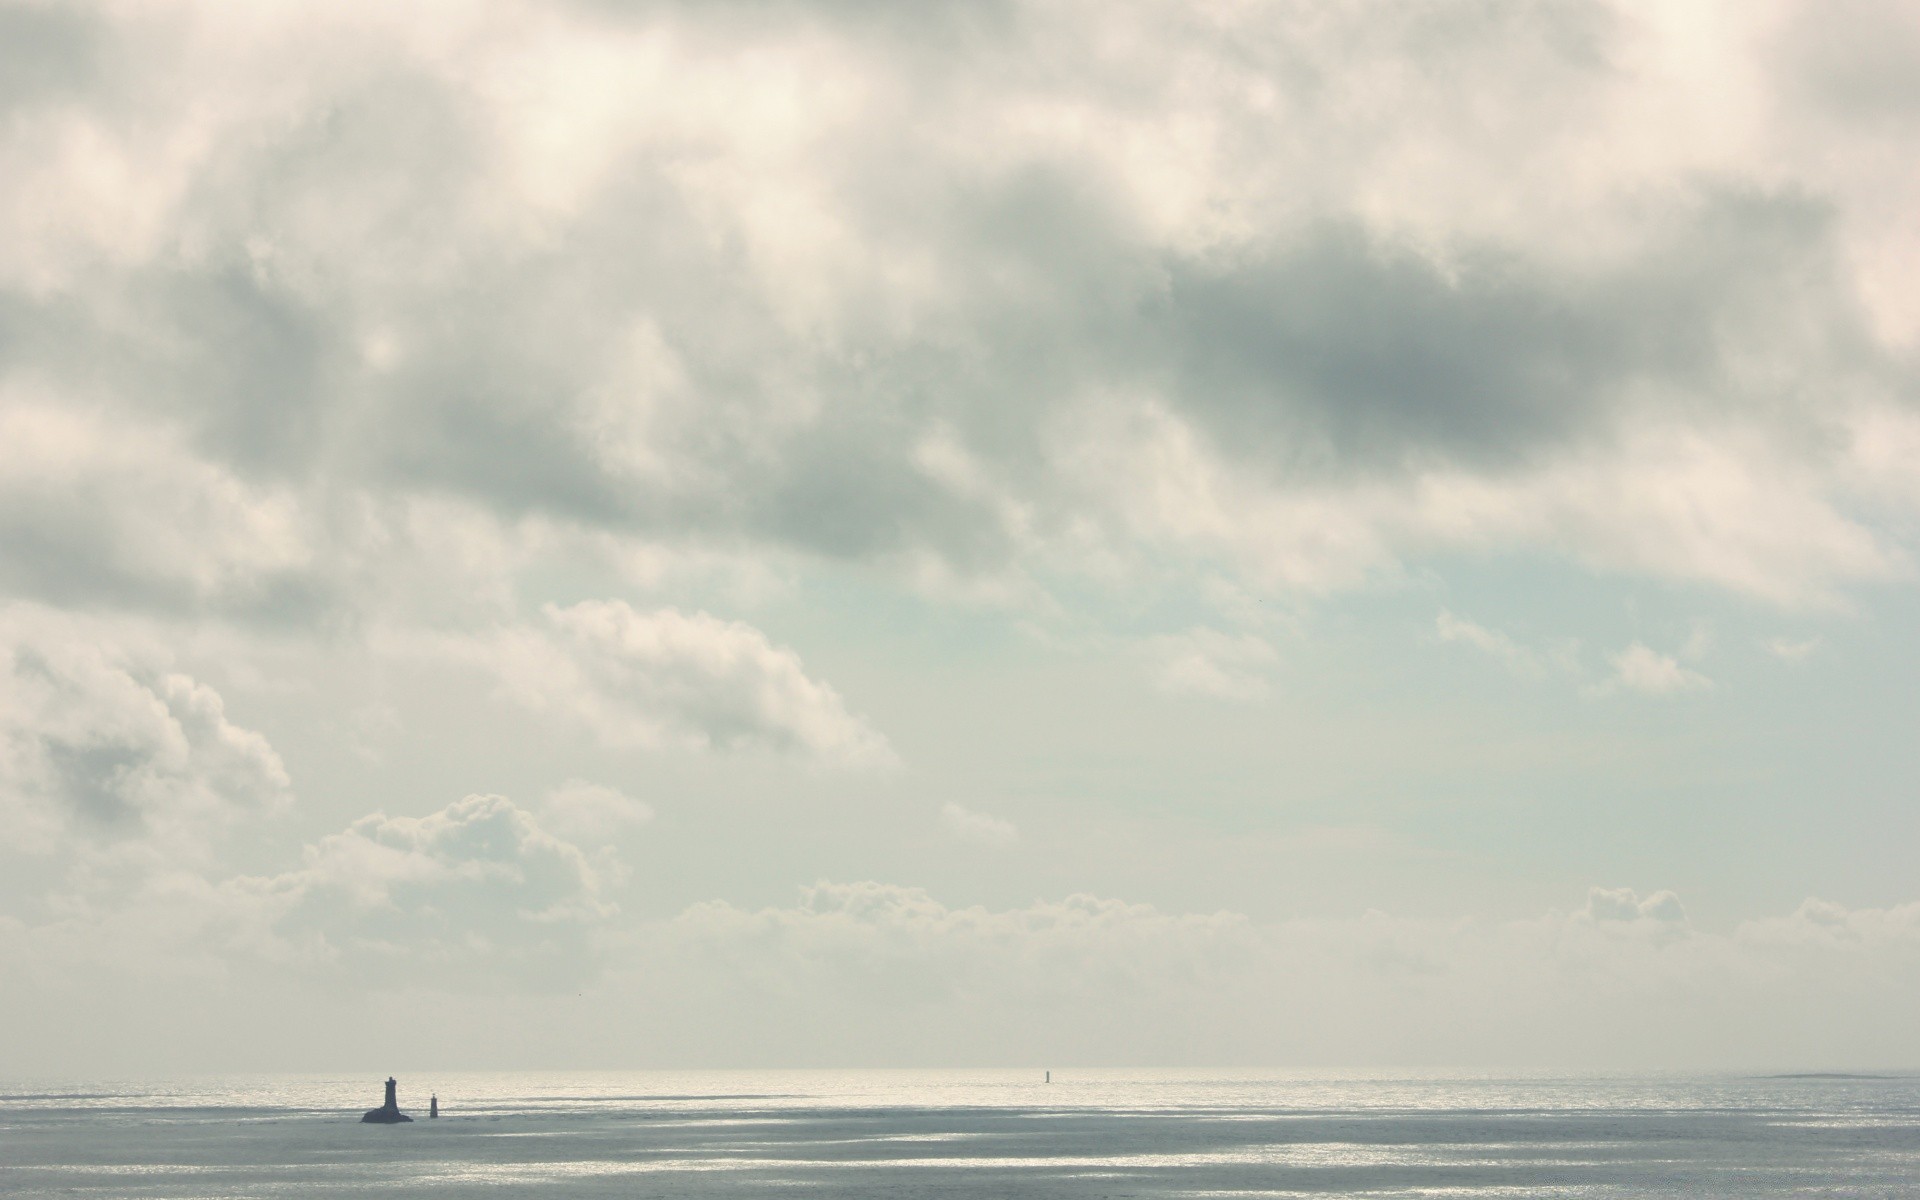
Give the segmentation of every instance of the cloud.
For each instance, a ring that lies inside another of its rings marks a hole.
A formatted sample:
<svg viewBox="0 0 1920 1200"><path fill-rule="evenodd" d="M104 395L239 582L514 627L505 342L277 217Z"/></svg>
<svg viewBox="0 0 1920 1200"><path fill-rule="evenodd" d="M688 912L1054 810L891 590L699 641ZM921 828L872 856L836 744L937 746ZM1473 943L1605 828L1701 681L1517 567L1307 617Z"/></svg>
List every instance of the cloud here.
<svg viewBox="0 0 1920 1200"><path fill-rule="evenodd" d="M1786 662L1801 662L1812 656L1823 645L1823 639L1819 635L1804 639L1794 639L1783 637L1768 639L1763 643L1766 650L1775 657Z"/></svg>
<svg viewBox="0 0 1920 1200"><path fill-rule="evenodd" d="M749 20L740 5L479 7L427 16L358 3L255 13L242 36L191 4L12 18L35 63L7 93L0 170L17 183L0 209L0 423L22 444L77 443L54 475L0 496L6 586L25 594L306 614L360 587L367 529L334 519L343 506L431 497L641 543L875 565L903 580L1024 581L1028 597L1063 575L1119 582L1201 560L1261 592L1346 589L1448 551L1567 555L1606 571L1699 582L1789 607L1841 603L1848 588L1911 570L1899 521L1913 497L1859 467L1877 451L1856 430L1904 418L1911 374L1897 336L1920 320L1898 278L1911 183L1880 166L1878 126L1818 116L1843 100L1820 52L1767 60L1762 15L1730 9L1706 17L1712 37L1628 5L1555 5L1524 16L1483 6L1208 9L1157 1L1097 17L1113 35L1089 43L1087 6L1012 4L867 23L807 4ZM34 538L34 514L77 489L69 536ZM1738 62L1739 90L1682 52L1705 39ZM1852 503L1863 488L1894 508L1876 518Z"/></svg>
<svg viewBox="0 0 1920 1200"><path fill-rule="evenodd" d="M252 482L184 447L176 429L162 423L0 390L0 589L59 604L101 598L161 611L206 610L245 614L311 606L315 587L312 536L293 492L284 485Z"/></svg>
<svg viewBox="0 0 1920 1200"><path fill-rule="evenodd" d="M538 805L538 817L542 825L565 837L582 842L599 842L652 820L654 813L651 806L610 787L575 778L546 793Z"/></svg>
<svg viewBox="0 0 1920 1200"><path fill-rule="evenodd" d="M106 627L21 605L0 611L0 796L13 846L39 854L92 846L138 856L153 865L201 862L221 833L242 817L272 810L290 800L290 781L282 760L263 736L229 721L222 697L210 687L170 667L166 655L142 638L117 644Z"/></svg>
<svg viewBox="0 0 1920 1200"><path fill-rule="evenodd" d="M219 889L229 923L225 934L250 953L384 987L458 987L474 981L519 989L547 990L569 987L594 971L593 929L617 911L604 894L601 878L580 848L547 832L532 815L501 796L470 795L424 817L367 816L305 848L301 867L279 875L235 878Z"/></svg>
<svg viewBox="0 0 1920 1200"><path fill-rule="evenodd" d="M791 754L825 763L854 766L890 763L893 754L882 736L849 711L833 687L809 677L794 651L773 645L761 631L744 623L668 608L642 613L617 600L545 606L543 625L506 628L491 635L436 643L443 651L477 663L494 675L504 696L535 711L568 719L613 745L672 746L718 750L757 749Z"/></svg>
<svg viewBox="0 0 1920 1200"><path fill-rule="evenodd" d="M1246 918L1231 914L1167 915L1147 906L1077 895L1020 909L949 908L921 889L865 882L848 884L823 883L804 889L797 907L744 910L722 902L693 906L662 931L674 945L767 995L825 991L865 1009L877 1004L1006 1003L1010 996L1099 996L1183 989L1204 969L1230 969L1235 949L1248 934Z"/></svg>
<svg viewBox="0 0 1920 1200"><path fill-rule="evenodd" d="M1279 657L1269 642L1253 634L1231 635L1211 628L1197 627L1181 634L1151 638L1148 648L1158 661L1157 683L1166 691L1210 696L1222 699L1249 701L1262 699L1269 691L1268 672Z"/></svg>
<svg viewBox="0 0 1920 1200"><path fill-rule="evenodd" d="M1673 657L1661 654L1636 641L1624 650L1610 658L1614 674L1600 687L1604 690L1621 688L1656 695L1710 688L1713 682L1705 676L1681 665Z"/></svg>
<svg viewBox="0 0 1920 1200"><path fill-rule="evenodd" d="M1634 890L1625 888L1609 889L1596 887L1590 890L1587 906L1576 914L1576 918L1594 922L1633 922L1648 921L1675 924L1686 921L1684 909L1675 893L1663 889L1642 899Z"/></svg>
<svg viewBox="0 0 1920 1200"><path fill-rule="evenodd" d="M955 802L947 802L942 806L940 816L943 825L951 832L962 839L991 844L1007 844L1018 839L1018 828L1008 820L967 808Z"/></svg>
<svg viewBox="0 0 1920 1200"><path fill-rule="evenodd" d="M1487 628L1443 610L1436 618L1436 629L1442 641L1469 645L1498 659L1516 674L1526 677L1538 677L1544 669L1537 655L1499 631Z"/></svg>
<svg viewBox="0 0 1920 1200"><path fill-rule="evenodd" d="M725 1065L1056 1062L1431 1066L1745 1068L1905 1062L1919 1051L1906 999L1920 983L1920 905L1853 908L1823 900L1719 930L1694 925L1671 892L1594 887L1580 908L1496 921L1420 911L1259 920L1231 912L1186 912L1082 894L1004 906L948 904L924 889L874 882L815 884L790 903L753 908L714 900L663 919L617 919L590 862L507 800L473 796L420 819L372 816L310 846L297 870L192 889L177 881L124 909L36 924L0 917L0 1012L44 1017L53 998L79 996L102 1029L117 1029L116 1004L149 1006L162 991L196 1003L208 1052L239 1036L284 1053L291 1040L283 1009L261 1007L264 996L295 1004L315 1022L312 1037L291 1041L333 1057L369 1043L457 1048L492 1030L504 1053L577 1056L580 1062L649 1061L670 1038L674 1062ZM432 1008L436 1022L391 1041L361 1025L371 989ZM148 1060L176 1049L145 1045Z"/></svg>
<svg viewBox="0 0 1920 1200"><path fill-rule="evenodd" d="M1917 1045L1892 980L1920 981L1920 922L1910 908L1854 910L1812 901L1791 917L1744 923L1722 933L1693 926L1673 892L1594 887L1583 908L1500 922L1414 913L1258 921L1233 913L1177 913L1084 895L1005 908L948 906L923 890L871 882L806 888L797 904L749 910L722 903L698 905L640 935L649 974L625 976L636 1002L668 1023L693 1010L726 1030L733 1061L911 1061L1288 1062L1322 1064L1747 1064L1899 1061ZM1837 1037L1805 1012L1846 1012L1855 1025Z"/></svg>
<svg viewBox="0 0 1920 1200"><path fill-rule="evenodd" d="M1843 951L1853 954L1870 953L1878 949L1893 948L1907 954L1920 955L1920 901L1884 908L1851 909L1831 901L1811 897L1789 916L1744 922L1737 932L1742 941L1765 946L1788 946Z"/></svg>

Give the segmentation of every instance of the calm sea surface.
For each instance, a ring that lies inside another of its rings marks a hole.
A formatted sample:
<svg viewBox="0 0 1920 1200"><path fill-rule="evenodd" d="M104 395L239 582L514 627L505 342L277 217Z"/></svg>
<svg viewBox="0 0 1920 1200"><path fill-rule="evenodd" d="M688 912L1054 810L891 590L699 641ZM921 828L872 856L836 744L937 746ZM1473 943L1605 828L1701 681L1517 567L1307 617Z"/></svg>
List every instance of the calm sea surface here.
<svg viewBox="0 0 1920 1200"><path fill-rule="evenodd" d="M1202 1071L1057 1071L1049 1086L1037 1071L402 1074L401 1105L418 1119L408 1126L361 1126L357 1116L380 1101L381 1079L281 1076L155 1083L13 1084L0 1089L0 1194L12 1196L191 1197L344 1196L524 1196L1119 1197L1205 1196L1554 1197L1920 1197L1920 1078L1617 1077L1613 1078L1403 1078ZM441 1096L442 1119L425 1120L428 1093Z"/></svg>

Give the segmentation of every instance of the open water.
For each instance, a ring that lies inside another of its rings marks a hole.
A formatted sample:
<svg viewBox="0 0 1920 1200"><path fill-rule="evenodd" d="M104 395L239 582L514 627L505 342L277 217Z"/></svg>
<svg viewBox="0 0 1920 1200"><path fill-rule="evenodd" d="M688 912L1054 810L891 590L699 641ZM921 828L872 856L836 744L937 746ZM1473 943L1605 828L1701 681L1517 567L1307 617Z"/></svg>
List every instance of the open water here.
<svg viewBox="0 0 1920 1200"><path fill-rule="evenodd" d="M55 1197L502 1197L1451 1197L1920 1197L1920 1077L1854 1078L1757 1077L1453 1078L1168 1071L1058 1071L1048 1085L1038 1071L401 1074L401 1105L418 1119L408 1126L360 1125L359 1113L380 1103L382 1079L281 1076L168 1083L0 1086L0 1195ZM442 1119L425 1120L428 1092L440 1094Z"/></svg>

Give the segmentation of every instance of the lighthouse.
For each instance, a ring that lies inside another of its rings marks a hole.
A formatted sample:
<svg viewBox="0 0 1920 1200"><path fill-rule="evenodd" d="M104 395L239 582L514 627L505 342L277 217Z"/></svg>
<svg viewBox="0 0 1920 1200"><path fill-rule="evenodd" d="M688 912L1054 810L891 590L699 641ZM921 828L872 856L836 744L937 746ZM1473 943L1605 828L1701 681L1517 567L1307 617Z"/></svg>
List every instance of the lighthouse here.
<svg viewBox="0 0 1920 1200"><path fill-rule="evenodd" d="M362 1118L362 1123L380 1123L384 1124L411 1123L412 1119L399 1111L397 1100L397 1080L390 1076L385 1083L385 1097L383 1105L379 1108L367 1111Z"/></svg>

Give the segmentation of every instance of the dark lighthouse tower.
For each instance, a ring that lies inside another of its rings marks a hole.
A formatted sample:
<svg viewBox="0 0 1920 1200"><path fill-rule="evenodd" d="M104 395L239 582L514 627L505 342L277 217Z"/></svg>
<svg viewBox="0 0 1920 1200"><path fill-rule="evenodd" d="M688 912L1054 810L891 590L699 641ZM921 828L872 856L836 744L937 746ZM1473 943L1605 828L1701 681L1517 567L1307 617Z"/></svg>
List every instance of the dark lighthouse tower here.
<svg viewBox="0 0 1920 1200"><path fill-rule="evenodd" d="M392 1076L385 1083L385 1100L382 1107L367 1111L362 1118L362 1123L410 1123L412 1118L400 1112L397 1103L397 1082Z"/></svg>

